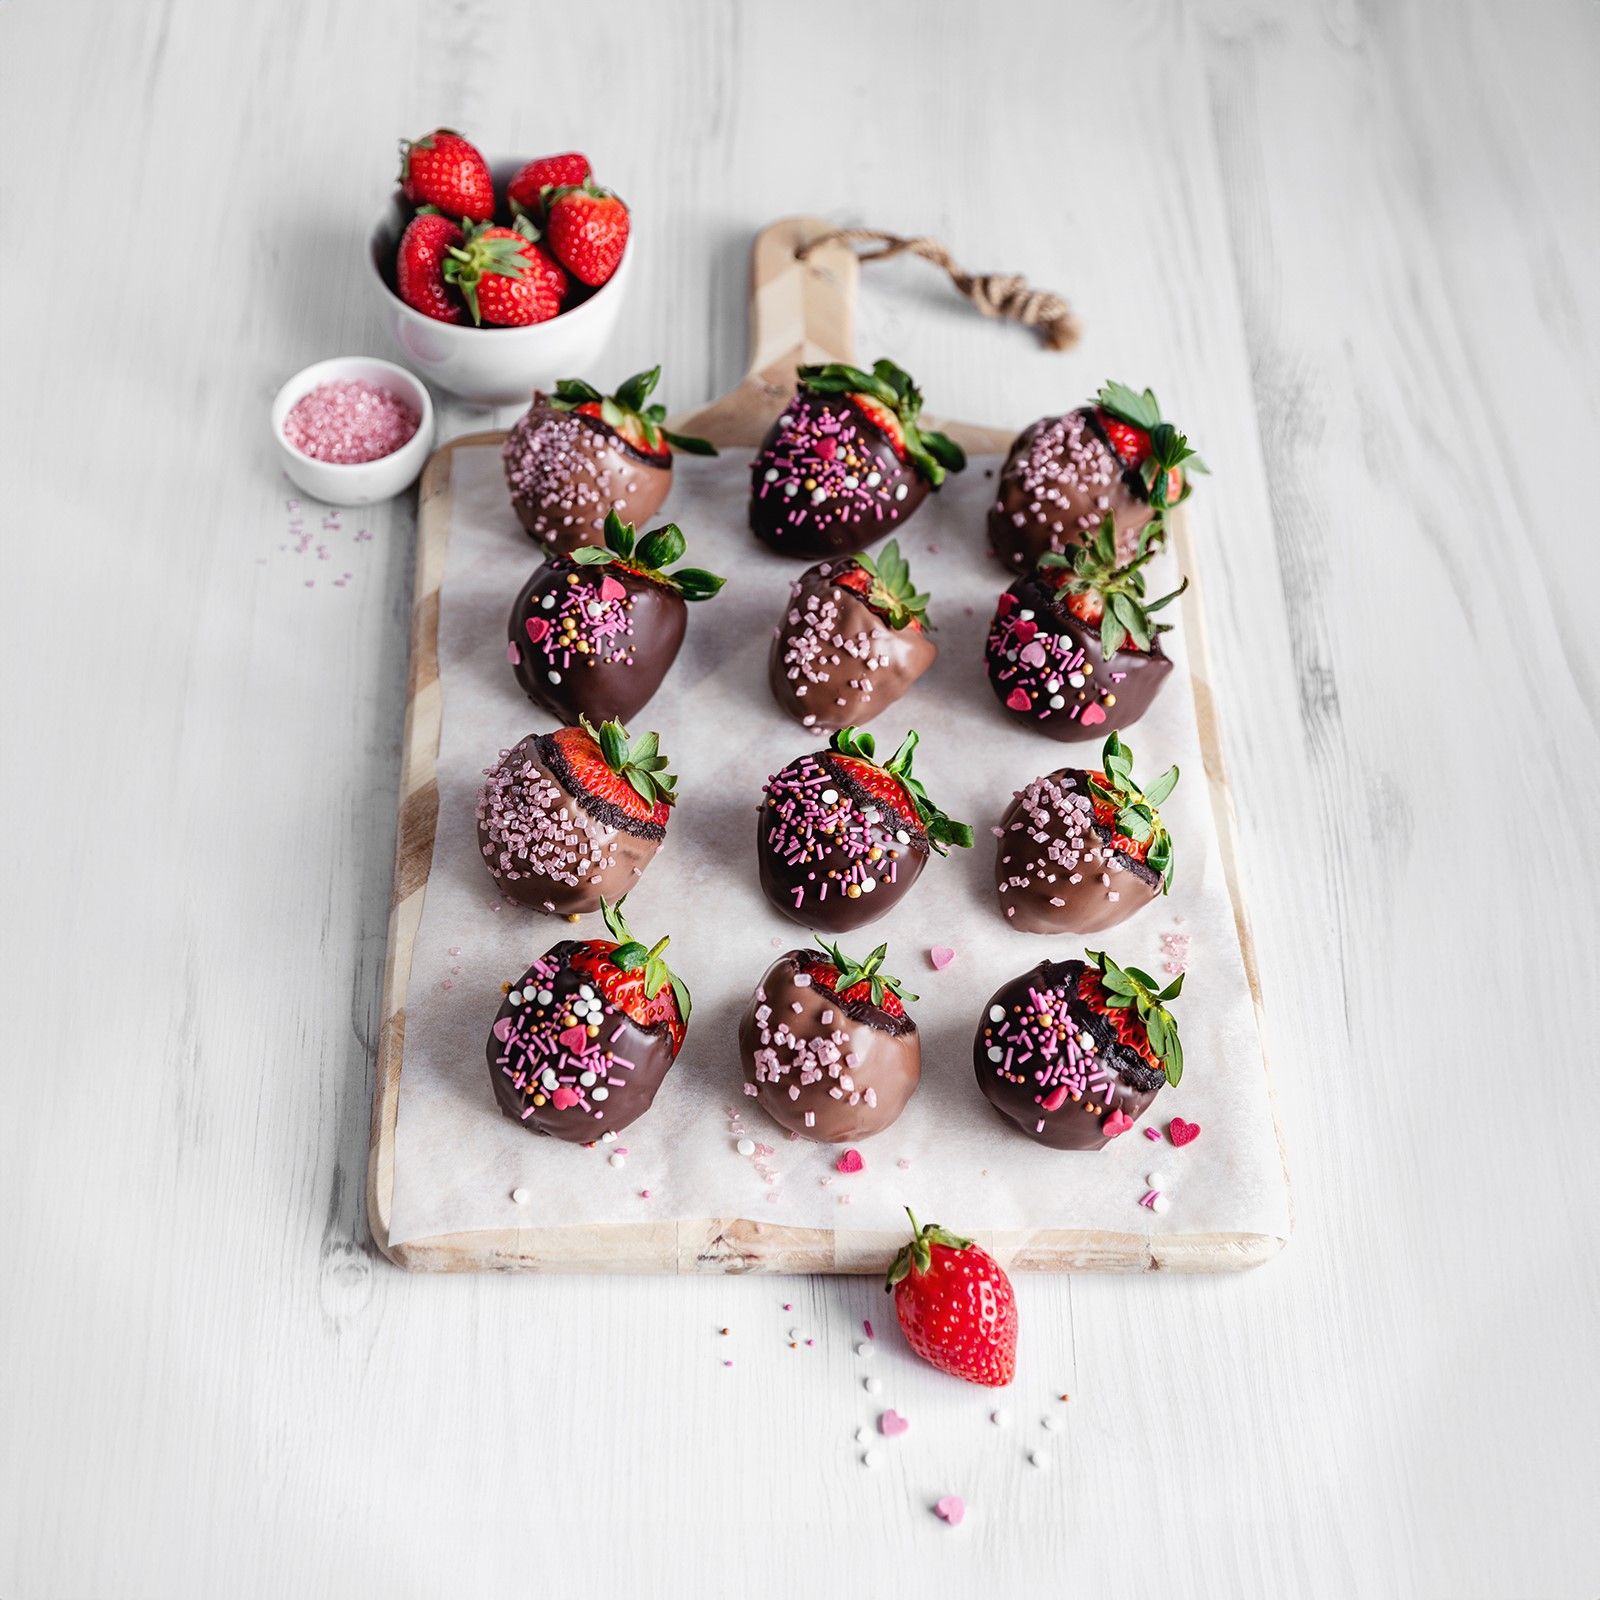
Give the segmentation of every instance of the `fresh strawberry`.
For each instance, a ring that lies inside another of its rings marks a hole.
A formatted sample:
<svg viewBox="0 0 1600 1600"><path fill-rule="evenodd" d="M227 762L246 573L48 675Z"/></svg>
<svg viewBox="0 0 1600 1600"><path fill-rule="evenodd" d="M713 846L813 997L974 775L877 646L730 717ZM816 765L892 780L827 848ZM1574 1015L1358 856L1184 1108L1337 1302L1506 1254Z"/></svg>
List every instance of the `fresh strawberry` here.
<svg viewBox="0 0 1600 1600"><path fill-rule="evenodd" d="M1115 731L1106 740L1102 750L1103 770L1087 773L1090 798L1096 822L1111 831L1110 846L1134 860L1144 862L1161 875L1164 887L1170 887L1172 871L1172 841L1157 807L1171 794L1179 779L1179 767L1172 765L1143 790L1134 781L1132 766L1133 754Z"/></svg>
<svg viewBox="0 0 1600 1600"><path fill-rule="evenodd" d="M860 595L874 612L895 629L909 627L919 632L925 629L928 594L917 592L911 580L909 566L900 552L897 540L890 540L876 558L859 553L830 575L831 581Z"/></svg>
<svg viewBox="0 0 1600 1600"><path fill-rule="evenodd" d="M625 249L630 229L629 209L617 195L586 182L558 187L545 196L548 244L558 260L580 281L592 287L600 287L614 275Z"/></svg>
<svg viewBox="0 0 1600 1600"><path fill-rule="evenodd" d="M659 737L653 732L631 743L623 726L613 719L596 728L583 717L578 727L561 727L548 736L574 782L584 793L638 821L665 827L676 799L675 781L659 751Z"/></svg>
<svg viewBox="0 0 1600 1600"><path fill-rule="evenodd" d="M493 182L486 160L473 144L450 129L439 129L415 141L402 141L400 183L404 198L414 205L430 205L458 220L484 220L493 216L495 205Z"/></svg>
<svg viewBox="0 0 1600 1600"><path fill-rule="evenodd" d="M838 946L828 944L819 937L817 941L823 954L808 954L805 970L815 985L843 1003L867 1002L898 1020L906 1015L904 1000L915 1001L919 996L905 993L901 980L880 970L887 953L887 944L881 944L862 962L856 962L842 952Z"/></svg>
<svg viewBox="0 0 1600 1600"><path fill-rule="evenodd" d="M515 174L507 186L507 196L512 205L535 217L543 215L543 191L548 188L580 186L586 183L592 174L588 159L575 151L530 160Z"/></svg>
<svg viewBox="0 0 1600 1600"><path fill-rule="evenodd" d="M459 288L477 324L488 323L501 326L523 326L549 320L558 314L568 284L559 266L521 230L480 223L468 230L464 243L452 249L443 269L445 278Z"/></svg>
<svg viewBox="0 0 1600 1600"><path fill-rule="evenodd" d="M1019 1321L1013 1288L1005 1271L983 1248L934 1224L921 1226L909 1210L914 1238L897 1255L888 1273L887 1288L893 1292L897 1319L913 1352L940 1370L970 1383L1002 1388L1013 1381Z"/></svg>
<svg viewBox="0 0 1600 1600"><path fill-rule="evenodd" d="M1104 952L1086 951L1087 964L1078 982L1078 998L1091 1010L1108 1021L1116 1031L1119 1041L1140 1056L1149 1067L1163 1073L1168 1084L1177 1086L1183 1073L1183 1051L1175 1022L1164 1003L1180 994L1185 978L1181 973L1163 989L1152 976L1135 967L1122 968Z"/></svg>
<svg viewBox="0 0 1600 1600"><path fill-rule="evenodd" d="M622 1010L643 1028L665 1023L671 1036L674 1057L681 1047L692 1008L688 989L661 957L670 940L666 936L648 949L634 937L622 913L623 902L602 902L602 915L616 942L589 941L573 961L574 966L593 975L605 999Z"/></svg>
<svg viewBox="0 0 1600 1600"><path fill-rule="evenodd" d="M465 309L446 281L444 267L452 249L462 241L462 231L453 219L425 208L408 224L398 247L395 269L396 290L406 304L432 318L449 323L461 323L465 318Z"/></svg>
<svg viewBox="0 0 1600 1600"><path fill-rule="evenodd" d="M575 379L559 380L549 403L557 410L572 411L602 425L634 451L656 465L669 462L673 450L698 455L716 455L715 447L703 439L673 432L664 427L665 406L648 402L660 378L660 365L626 379L614 395L604 395L590 383Z"/></svg>
<svg viewBox="0 0 1600 1600"><path fill-rule="evenodd" d="M1109 445L1124 466L1138 471L1151 505L1159 512L1181 503L1189 491L1186 473L1204 473L1208 470L1185 437L1162 418L1158 400L1149 388L1140 393L1118 382L1107 382L1097 394L1096 417Z"/></svg>
<svg viewBox="0 0 1600 1600"><path fill-rule="evenodd" d="M943 855L952 844L970 848L973 837L970 825L953 821L931 802L921 782L912 774L913 758L920 736L914 731L909 732L893 756L884 764L876 762L874 735L847 727L833 734L824 762L863 792L868 800L883 804L908 828L925 837Z"/></svg>

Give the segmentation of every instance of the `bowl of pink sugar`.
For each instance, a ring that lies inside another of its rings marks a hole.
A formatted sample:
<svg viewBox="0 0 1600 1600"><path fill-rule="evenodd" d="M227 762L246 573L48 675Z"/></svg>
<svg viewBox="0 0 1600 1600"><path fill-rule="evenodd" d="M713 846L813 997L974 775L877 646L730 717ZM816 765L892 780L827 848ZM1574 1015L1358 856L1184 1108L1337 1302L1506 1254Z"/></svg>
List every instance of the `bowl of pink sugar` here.
<svg viewBox="0 0 1600 1600"><path fill-rule="evenodd" d="M276 395L271 414L273 431L285 473L305 494L333 505L368 505L401 493L416 480L432 449L436 424L427 386L402 367L373 357L341 357L313 364L291 378Z"/></svg>

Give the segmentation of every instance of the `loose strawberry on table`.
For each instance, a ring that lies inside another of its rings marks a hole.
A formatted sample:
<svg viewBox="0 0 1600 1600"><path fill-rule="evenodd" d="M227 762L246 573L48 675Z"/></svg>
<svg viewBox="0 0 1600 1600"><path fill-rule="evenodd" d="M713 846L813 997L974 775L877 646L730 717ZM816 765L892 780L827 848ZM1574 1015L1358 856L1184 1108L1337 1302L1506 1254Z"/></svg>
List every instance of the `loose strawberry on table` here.
<svg viewBox="0 0 1600 1600"><path fill-rule="evenodd" d="M1131 749L1113 732L1104 743L1099 771L1062 768L1037 779L1017 793L1001 824L996 851L995 879L1001 911L1012 927L1034 934L1095 933L1120 923L1168 891L1173 869L1172 840L1157 809L1177 784L1180 771L1173 765L1142 790L1133 778Z"/></svg>
<svg viewBox="0 0 1600 1600"><path fill-rule="evenodd" d="M920 1079L920 1035L904 1004L918 997L905 993L899 981L882 970L888 947L881 944L860 962L819 939L819 949L792 949L773 963L757 988L739 1028L739 1043L746 1090L783 1129L817 1141L838 1143L867 1138L891 1125L905 1108Z"/></svg>
<svg viewBox="0 0 1600 1600"><path fill-rule="evenodd" d="M706 456L717 453L707 441L668 430L664 425L665 407L650 399L660 379L660 366L629 377L611 396L580 379L562 379L550 395L535 392L531 407L510 430L501 454L513 508L528 534L553 551L564 554L584 545L602 545L606 517L613 513L638 527L658 511L671 488L674 450Z"/></svg>
<svg viewBox="0 0 1600 1600"><path fill-rule="evenodd" d="M906 520L949 473L964 469L965 453L946 435L920 427L922 396L908 374L887 360L879 360L870 371L842 364L799 367L797 393L767 435L753 462L749 521L754 534L778 553L812 559L861 551Z"/></svg>
<svg viewBox="0 0 1600 1600"><path fill-rule="evenodd" d="M582 184L557 187L545 193L546 235L552 253L580 282L596 288L611 280L625 251L630 228L629 210L618 196L585 180Z"/></svg>
<svg viewBox="0 0 1600 1600"><path fill-rule="evenodd" d="M935 1224L921 1225L907 1208L914 1237L897 1255L888 1273L887 1288L893 1293L897 1320L913 1352L938 1369L968 1382L996 1388L1009 1385L1014 1377L1018 1336L1018 1315L1014 1291L1005 1270L980 1246Z"/></svg>
<svg viewBox="0 0 1600 1600"><path fill-rule="evenodd" d="M502 892L522 905L560 916L593 911L605 900L619 901L632 889L661 846L676 798L673 779L654 732L632 741L620 723L611 720L596 728L584 719L579 726L524 738L487 770L476 808L479 846L487 868Z"/></svg>
<svg viewBox="0 0 1600 1600"><path fill-rule="evenodd" d="M1183 990L1182 975L1163 988L1150 975L1135 967L1122 967L1104 952L1088 951L1085 960L1045 961L998 989L985 1008L974 1039L973 1058L979 1089L996 1109L1032 1140L1060 1150L1096 1150L1132 1127L1165 1085L1177 1086L1183 1074L1183 1050L1168 1004Z"/></svg>
<svg viewBox="0 0 1600 1600"><path fill-rule="evenodd" d="M543 219L545 208L545 193L548 189L583 185L591 176L590 164L585 156L576 152L565 153L537 158L521 167L507 184L507 198L514 212L526 215L537 222Z"/></svg>
<svg viewBox="0 0 1600 1600"><path fill-rule="evenodd" d="M665 937L649 948L630 931L620 903L601 903L610 940L559 941L508 989L487 1039L486 1054L494 1094L503 1113L533 1131L571 1142L589 1142L627 1127L647 1111L681 1047L690 1016L690 993L664 961Z"/></svg>
<svg viewBox="0 0 1600 1600"><path fill-rule="evenodd" d="M1096 529L1092 541L1061 556L1045 555L1034 572L1014 582L999 600L986 643L986 664L992 689L1004 712L1060 741L1075 742L1131 726L1147 710L1172 669L1159 638L1170 627L1153 616L1184 592L1188 583L1154 600L1147 598L1145 568L1156 552L1150 526L1141 531L1132 560L1118 566L1116 526L1109 518Z"/></svg>
<svg viewBox="0 0 1600 1600"><path fill-rule="evenodd" d="M1038 420L1016 438L1002 470L988 521L989 544L999 560L1012 571L1030 572L1044 553L1062 553L1087 540L1104 520L1116 519L1122 561L1132 558L1138 533L1190 495L1190 475L1207 471L1182 434L1161 417L1159 405L1150 389L1139 393L1120 383L1107 382L1094 402L1059 417Z"/></svg>
<svg viewBox="0 0 1600 1600"><path fill-rule="evenodd" d="M437 212L425 209L417 214L407 226L396 252L395 289L404 303L438 321L461 324L468 317L463 299L452 283L447 280L444 269L454 247L460 245L464 236L457 222Z"/></svg>
<svg viewBox="0 0 1600 1600"><path fill-rule="evenodd" d="M822 731L865 724L901 697L932 664L937 654L926 615L928 596L917 592L896 540L889 541L875 559L863 554L821 562L804 573L793 585L769 655L769 682L778 705L804 726Z"/></svg>
<svg viewBox="0 0 1600 1600"><path fill-rule="evenodd" d="M951 846L971 847L971 826L951 819L932 802L911 769L919 735L911 731L886 763L876 762L874 735L847 727L835 733L827 749L798 758L768 781L758 823L759 879L772 905L797 922L834 932L850 931L882 916L906 894L921 872L932 850L945 855Z"/></svg>
<svg viewBox="0 0 1600 1600"><path fill-rule="evenodd" d="M404 198L414 206L428 205L457 220L483 221L492 218L496 207L493 183L487 161L472 143L450 129L439 129L417 140L401 142L400 188Z"/></svg>
<svg viewBox="0 0 1600 1600"><path fill-rule="evenodd" d="M726 580L694 567L665 571L683 556L686 542L676 525L668 524L636 539L633 527L611 513L606 519L605 545L548 558L518 594L510 617L507 655L519 684L530 698L564 722L631 720L656 691L676 657L686 631L686 604L713 598Z"/></svg>

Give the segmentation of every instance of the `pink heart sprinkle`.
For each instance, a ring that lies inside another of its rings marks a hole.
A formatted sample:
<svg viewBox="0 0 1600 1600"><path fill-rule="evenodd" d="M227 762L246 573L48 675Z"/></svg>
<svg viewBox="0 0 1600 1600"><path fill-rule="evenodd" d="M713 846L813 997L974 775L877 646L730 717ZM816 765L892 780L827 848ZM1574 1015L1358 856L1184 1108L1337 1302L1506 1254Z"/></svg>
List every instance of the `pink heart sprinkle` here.
<svg viewBox="0 0 1600 1600"><path fill-rule="evenodd" d="M626 595L626 590L622 584L610 575L602 577L599 592L602 601L613 601L620 600Z"/></svg>
<svg viewBox="0 0 1600 1600"><path fill-rule="evenodd" d="M878 1427L881 1434L886 1437L896 1437L905 1433L909 1427L909 1422L895 1410L889 1409L882 1413L878 1420Z"/></svg>
<svg viewBox="0 0 1600 1600"><path fill-rule="evenodd" d="M578 1092L573 1088L564 1085L556 1088L551 1095L551 1102L554 1108L559 1111L567 1109L577 1104L580 1099Z"/></svg>
<svg viewBox="0 0 1600 1600"><path fill-rule="evenodd" d="M1066 1085L1060 1085L1047 1096L1041 1103L1041 1109L1048 1113L1058 1111L1066 1101L1068 1093Z"/></svg>
<svg viewBox="0 0 1600 1600"><path fill-rule="evenodd" d="M1036 639L1024 646L1019 658L1022 663L1031 667L1040 667L1044 665L1046 658L1046 653L1042 644Z"/></svg>
<svg viewBox="0 0 1600 1600"><path fill-rule="evenodd" d="M929 950L929 959L933 967L937 970L942 970L949 966L955 959L956 953L951 947L936 945Z"/></svg>
<svg viewBox="0 0 1600 1600"><path fill-rule="evenodd" d="M1080 718L1080 724L1085 727L1097 725L1106 721L1106 714L1103 708L1097 703L1091 703L1083 709Z"/></svg>
<svg viewBox="0 0 1600 1600"><path fill-rule="evenodd" d="M1038 631L1038 623L1030 619L1023 619L1016 623L1014 629L1014 636L1019 643L1025 644L1033 640Z"/></svg>
<svg viewBox="0 0 1600 1600"><path fill-rule="evenodd" d="M997 604L997 616L1002 618L1008 615L1018 604L1017 598L1008 591L1001 595Z"/></svg>
<svg viewBox="0 0 1600 1600"><path fill-rule="evenodd" d="M1125 1132L1133 1126L1133 1119L1120 1109L1115 1109L1102 1121L1102 1133L1110 1139Z"/></svg>
<svg viewBox="0 0 1600 1600"><path fill-rule="evenodd" d="M581 1054L590 1041L585 1026L575 1025L562 1031L558 1037L559 1043L569 1052Z"/></svg>
<svg viewBox="0 0 1600 1600"><path fill-rule="evenodd" d="M815 449L816 455L822 460L833 460L837 454L837 441L832 437L824 437L818 440Z"/></svg>
<svg viewBox="0 0 1600 1600"><path fill-rule="evenodd" d="M541 616L535 616L527 619L524 624L525 632L531 644L537 644L547 636L551 627L549 620Z"/></svg>
<svg viewBox="0 0 1600 1600"><path fill-rule="evenodd" d="M1032 701L1028 694L1020 686L1013 689L1007 698L1006 704L1009 709L1021 712L1032 710Z"/></svg>
<svg viewBox="0 0 1600 1600"><path fill-rule="evenodd" d="M848 1174L861 1172L864 1168L864 1162L859 1150L852 1148L845 1151L836 1161L835 1166L837 1171Z"/></svg>
<svg viewBox="0 0 1600 1600"><path fill-rule="evenodd" d="M514 667L520 663L520 653L517 645L515 641L509 641L507 647L507 659Z"/></svg>
<svg viewBox="0 0 1600 1600"><path fill-rule="evenodd" d="M961 1496L942 1496L937 1502L935 1508L936 1514L950 1525L955 1526L961 1523L965 1514L965 1504Z"/></svg>
<svg viewBox="0 0 1600 1600"><path fill-rule="evenodd" d="M503 1043L509 1039L513 1025L513 1020L509 1017L504 1017L497 1020L494 1025L493 1031L496 1038Z"/></svg>
<svg viewBox="0 0 1600 1600"><path fill-rule="evenodd" d="M1202 1127L1196 1123L1189 1123L1180 1118L1173 1118L1169 1124L1168 1133L1173 1145L1180 1147L1199 1137Z"/></svg>

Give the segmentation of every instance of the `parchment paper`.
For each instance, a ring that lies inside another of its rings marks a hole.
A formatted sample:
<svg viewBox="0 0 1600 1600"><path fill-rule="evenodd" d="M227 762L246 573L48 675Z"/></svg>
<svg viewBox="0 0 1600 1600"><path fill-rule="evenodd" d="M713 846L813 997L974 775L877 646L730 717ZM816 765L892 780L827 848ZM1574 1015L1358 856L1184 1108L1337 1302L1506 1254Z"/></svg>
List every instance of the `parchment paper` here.
<svg viewBox="0 0 1600 1600"><path fill-rule="evenodd" d="M453 454L452 519L439 629L443 723L436 850L410 976L396 1139L391 1241L498 1227L740 1217L835 1230L900 1228L904 1204L961 1229L1096 1228L1147 1235L1224 1231L1288 1232L1287 1198L1255 1023L1208 800L1189 684L1181 605L1165 645L1177 669L1152 709L1125 737L1147 778L1176 760L1185 774L1163 811L1176 843L1174 891L1093 944L1163 976L1163 933L1188 935L1186 989L1174 1008L1185 1043L1185 1079L1162 1092L1139 1126L1098 1153L1051 1152L1016 1133L979 1095L971 1063L971 1036L991 992L1043 958L1081 955L1085 939L1031 936L1006 925L993 894L994 828L1018 787L1063 764L1090 764L1099 742L1065 746L1007 721L994 701L982 664L983 636L1005 578L984 547L983 523L998 461L981 458L929 499L899 535L919 587L929 590L940 658L912 690L871 724L882 752L918 728L917 773L946 812L975 825L976 846L932 861L898 908L845 941L853 953L889 940L889 969L906 979L923 1039L923 1082L899 1123L860 1145L865 1171L837 1174L838 1147L790 1139L742 1093L735 1028L753 989L776 954L811 938L763 899L756 875L756 815L767 776L824 741L777 710L765 682L769 638L802 565L770 554L745 529L748 453L678 460L668 516L685 530L689 561L730 578L719 598L690 607L688 637L675 667L631 731L659 730L681 797L662 849L627 902L632 927L646 941L671 933L669 959L694 992L688 1041L649 1113L614 1140L588 1149L533 1135L497 1112L483 1049L506 982L562 937L605 937L598 913L575 925L503 901L477 853L473 805L483 769L521 736L551 724L518 690L506 658L506 622L515 593L539 559L507 504L497 449L465 448ZM1179 1150L1143 1136L1176 1114L1203 1127L1201 1138ZM1137 1203L1152 1169L1165 1174L1171 1209L1159 1216ZM1154 594L1176 581L1167 555L1151 573ZM927 956L934 943L955 949L954 963L935 972ZM736 1153L739 1132L758 1143L754 1157Z"/></svg>

